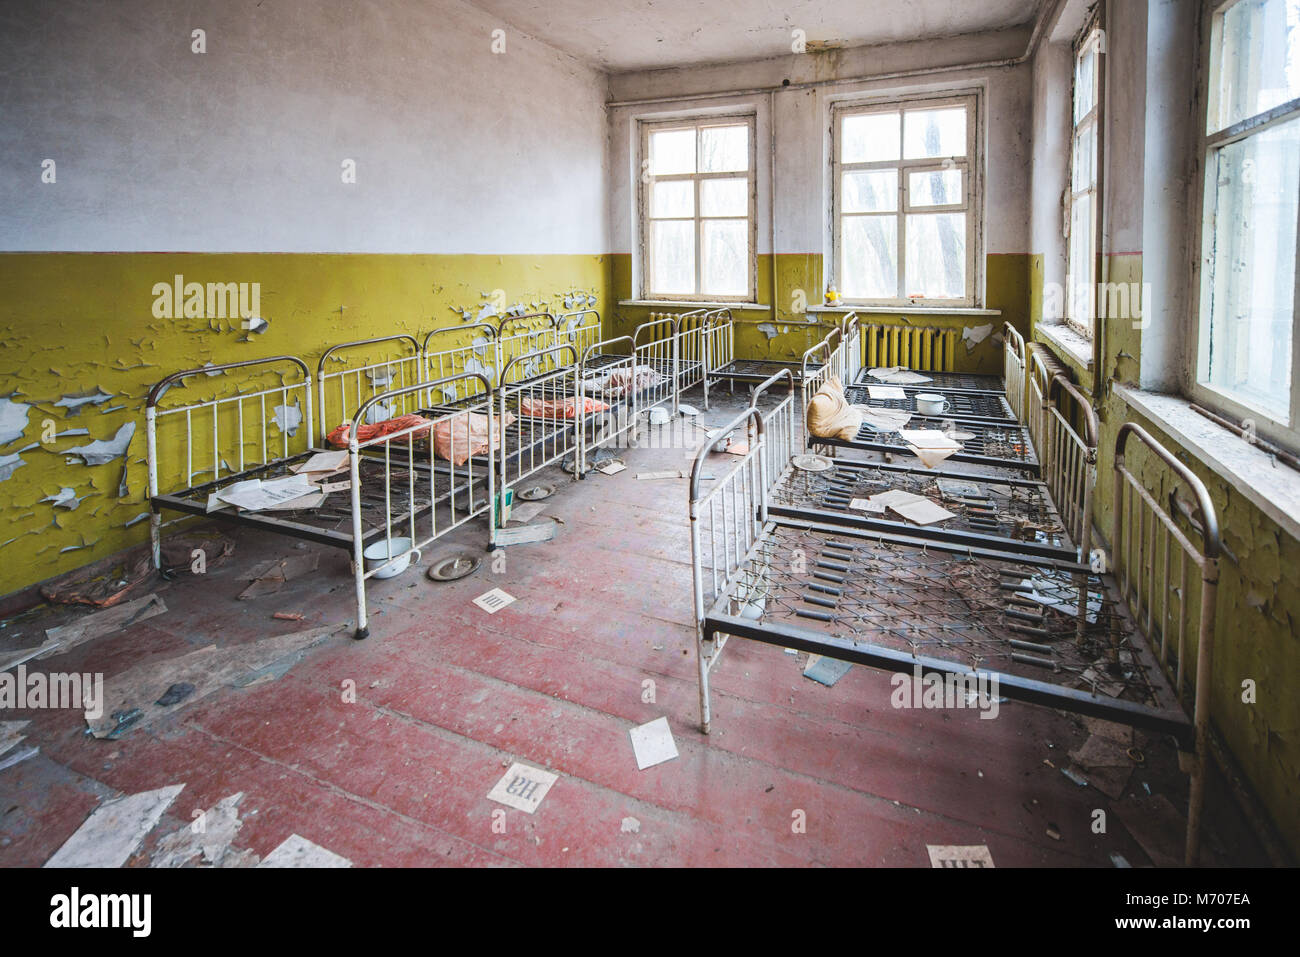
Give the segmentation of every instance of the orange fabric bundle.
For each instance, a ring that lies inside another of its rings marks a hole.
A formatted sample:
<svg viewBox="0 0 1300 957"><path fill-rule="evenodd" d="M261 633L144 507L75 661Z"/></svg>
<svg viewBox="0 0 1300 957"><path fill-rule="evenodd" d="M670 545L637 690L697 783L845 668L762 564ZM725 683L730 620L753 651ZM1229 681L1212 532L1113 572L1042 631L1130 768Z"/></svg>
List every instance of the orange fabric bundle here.
<svg viewBox="0 0 1300 957"><path fill-rule="evenodd" d="M376 423L360 425L357 430L358 443L365 443L376 438L397 432L430 421L424 417L414 414L407 414ZM348 448L351 422L344 422L328 435L327 442L337 448ZM423 429L411 434L417 438L426 433L428 429Z"/></svg>
<svg viewBox="0 0 1300 957"><path fill-rule="evenodd" d="M520 410L523 415L533 417L574 419L576 414L576 399L571 397L560 400L543 400L526 397L520 400ZM610 407L605 403L590 397L583 397L582 415L586 415L606 410Z"/></svg>
<svg viewBox="0 0 1300 957"><path fill-rule="evenodd" d="M462 412L440 419L433 428L434 449L436 456L462 466L472 456L483 455L489 448L489 417L483 414ZM499 449L503 443L504 429L515 421L515 416L507 411L504 418L493 415L491 425L494 441Z"/></svg>

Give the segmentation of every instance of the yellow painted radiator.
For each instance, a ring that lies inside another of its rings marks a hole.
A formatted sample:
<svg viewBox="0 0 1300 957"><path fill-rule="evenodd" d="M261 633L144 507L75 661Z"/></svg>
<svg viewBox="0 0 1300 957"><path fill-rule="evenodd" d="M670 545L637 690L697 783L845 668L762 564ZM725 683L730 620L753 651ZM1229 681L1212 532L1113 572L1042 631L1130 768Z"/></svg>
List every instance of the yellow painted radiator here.
<svg viewBox="0 0 1300 957"><path fill-rule="evenodd" d="M901 366L920 371L954 371L957 330L937 327L916 327L897 325L870 324L863 328L865 361L870 368Z"/></svg>

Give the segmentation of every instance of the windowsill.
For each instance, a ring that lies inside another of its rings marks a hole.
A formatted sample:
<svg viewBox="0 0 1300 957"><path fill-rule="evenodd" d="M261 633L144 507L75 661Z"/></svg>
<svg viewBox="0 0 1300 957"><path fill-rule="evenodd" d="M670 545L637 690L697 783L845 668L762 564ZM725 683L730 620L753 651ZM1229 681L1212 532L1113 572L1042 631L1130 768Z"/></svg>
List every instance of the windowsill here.
<svg viewBox="0 0 1300 957"><path fill-rule="evenodd" d="M648 307L697 308L728 308L740 310L756 310L771 311L771 306L753 302L711 301L681 300L663 300L633 299L618 301L618 306Z"/></svg>
<svg viewBox="0 0 1300 957"><path fill-rule="evenodd" d="M973 307L947 307L896 305L885 306L873 305L856 305L842 304L832 306L822 305L808 306L806 311L811 312L840 313L855 312L867 314L899 315L910 314L991 316L1001 316L1002 310Z"/></svg>
<svg viewBox="0 0 1300 957"><path fill-rule="evenodd" d="M1091 340L1079 334L1063 323L1052 323L1040 322L1035 329L1036 333L1042 336L1049 345L1064 352L1065 356L1089 371L1093 371L1093 344Z"/></svg>
<svg viewBox="0 0 1300 957"><path fill-rule="evenodd" d="M1188 401L1180 397L1144 391L1116 383L1113 391L1134 409L1154 422L1191 455L1229 483L1291 536L1300 539L1300 473L1273 461L1269 455L1230 431L1203 417L1191 409Z"/></svg>

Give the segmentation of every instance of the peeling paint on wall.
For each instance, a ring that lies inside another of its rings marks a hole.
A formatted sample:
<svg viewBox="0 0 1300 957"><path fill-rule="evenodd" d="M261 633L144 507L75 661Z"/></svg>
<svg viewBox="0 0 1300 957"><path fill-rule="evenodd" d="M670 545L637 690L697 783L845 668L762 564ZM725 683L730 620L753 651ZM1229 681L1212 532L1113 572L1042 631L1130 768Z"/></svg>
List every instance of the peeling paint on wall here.
<svg viewBox="0 0 1300 957"><path fill-rule="evenodd" d="M136 428L135 422L128 422L119 428L111 440L95 440L86 445L63 450L64 456L80 456L88 466L102 465L125 455Z"/></svg>

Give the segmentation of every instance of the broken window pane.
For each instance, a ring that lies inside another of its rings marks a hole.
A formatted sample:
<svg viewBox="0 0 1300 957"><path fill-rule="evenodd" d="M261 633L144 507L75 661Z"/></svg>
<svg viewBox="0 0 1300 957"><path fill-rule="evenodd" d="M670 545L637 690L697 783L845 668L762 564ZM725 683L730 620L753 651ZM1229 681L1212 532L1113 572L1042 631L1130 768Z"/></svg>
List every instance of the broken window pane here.
<svg viewBox="0 0 1300 957"><path fill-rule="evenodd" d="M700 184L701 216L747 216L749 211L748 178L737 178L733 179L703 179Z"/></svg>
<svg viewBox="0 0 1300 957"><path fill-rule="evenodd" d="M662 294L693 294L695 283L694 237L694 221L654 221L650 223L651 291Z"/></svg>
<svg viewBox="0 0 1300 957"><path fill-rule="evenodd" d="M654 131L650 136L650 174L655 175L669 175L695 172L696 150L694 129Z"/></svg>
<svg viewBox="0 0 1300 957"><path fill-rule="evenodd" d="M906 111L904 123L904 159L955 156L964 156L966 152L966 110L961 106L936 109Z"/></svg>
<svg viewBox="0 0 1300 957"><path fill-rule="evenodd" d="M719 127L706 127L700 130L700 172L726 172L747 170L749 166L748 125Z"/></svg>
<svg viewBox="0 0 1300 957"><path fill-rule="evenodd" d="M1300 193L1300 119L1295 119L1224 147L1217 153L1217 178L1209 198L1214 212L1209 254L1211 277L1208 319L1208 367L1202 371L1204 382L1288 425L1290 419L1292 338L1294 325L1297 204Z"/></svg>
<svg viewBox="0 0 1300 957"><path fill-rule="evenodd" d="M896 112L845 115L842 124L841 161L845 163L897 161L899 157L900 129L900 114Z"/></svg>
<svg viewBox="0 0 1300 957"><path fill-rule="evenodd" d="M702 294L707 295L730 296L745 295L748 291L748 277L747 272L748 220L733 220L705 220L701 222L702 268Z"/></svg>
<svg viewBox="0 0 1300 957"><path fill-rule="evenodd" d="M905 292L906 298L962 298L965 294L966 248L966 215L962 213L908 215L906 220L907 254L906 259Z"/></svg>
<svg viewBox="0 0 1300 957"><path fill-rule="evenodd" d="M863 212L887 212L897 210L898 173L896 169L881 170L846 172L842 180L842 212L848 213Z"/></svg>
<svg viewBox="0 0 1300 957"><path fill-rule="evenodd" d="M909 203L913 206L931 206L954 205L963 203L963 175L960 169L911 172L908 179L909 194Z"/></svg>
<svg viewBox="0 0 1300 957"><path fill-rule="evenodd" d="M1209 117L1208 126L1211 133L1244 119L1300 97L1300 0L1242 0L1226 10L1222 17L1218 60L1217 113Z"/></svg>
<svg viewBox="0 0 1300 957"><path fill-rule="evenodd" d="M848 299L890 299L898 297L897 280L898 259L897 240L897 217L892 215L879 216L845 216L842 221L841 242L843 249L841 266L842 286L840 293Z"/></svg>
<svg viewBox="0 0 1300 957"><path fill-rule="evenodd" d="M688 180L669 181L652 183L651 216L657 218L694 217L694 184Z"/></svg>

